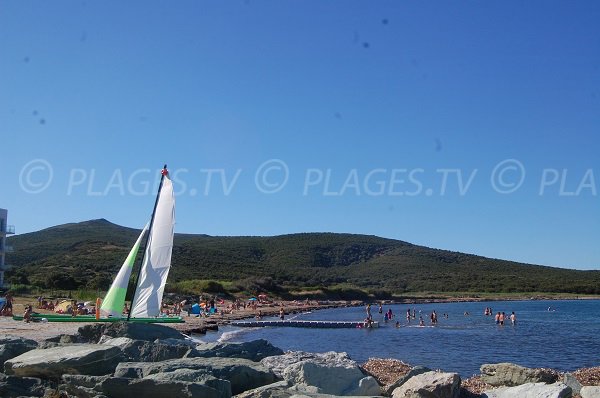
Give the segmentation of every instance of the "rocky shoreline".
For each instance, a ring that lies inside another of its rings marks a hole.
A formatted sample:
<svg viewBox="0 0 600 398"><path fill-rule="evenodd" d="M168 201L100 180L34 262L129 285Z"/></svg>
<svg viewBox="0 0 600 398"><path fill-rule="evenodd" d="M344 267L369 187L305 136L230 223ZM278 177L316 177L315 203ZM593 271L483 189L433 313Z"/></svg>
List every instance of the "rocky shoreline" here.
<svg viewBox="0 0 600 398"><path fill-rule="evenodd" d="M431 398L578 397L587 398L600 397L600 368L589 368L564 374L548 369L531 369L507 363L481 365L481 375L463 381L458 374L409 365L395 359L371 359L361 367L344 353L331 352L322 354L283 351L264 340L241 343L199 343L188 338L173 328L157 324L119 323L82 325L75 334L65 334L38 341L18 336L0 337L0 361L3 367L0 376L0 397L91 398L130 398L135 394L144 397L216 397L265 398L354 396L406 398Z"/></svg>

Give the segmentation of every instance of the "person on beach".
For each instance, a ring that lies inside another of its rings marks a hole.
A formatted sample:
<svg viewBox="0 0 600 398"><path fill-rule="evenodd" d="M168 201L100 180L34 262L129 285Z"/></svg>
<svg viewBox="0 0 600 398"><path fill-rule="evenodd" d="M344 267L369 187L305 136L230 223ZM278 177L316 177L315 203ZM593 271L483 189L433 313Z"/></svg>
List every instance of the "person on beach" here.
<svg viewBox="0 0 600 398"><path fill-rule="evenodd" d="M366 306L366 310L367 318L371 318L371 304L367 304Z"/></svg>
<svg viewBox="0 0 600 398"><path fill-rule="evenodd" d="M495 323L498 324L499 324L500 320L500 312L497 312L495 316Z"/></svg>
<svg viewBox="0 0 600 398"><path fill-rule="evenodd" d="M411 324L410 323L411 319L411 314L410 309L407 309L406 320L407 318L407 323Z"/></svg>
<svg viewBox="0 0 600 398"><path fill-rule="evenodd" d="M417 309L413 308L412 317L412 319L416 319L416 310Z"/></svg>
<svg viewBox="0 0 600 398"><path fill-rule="evenodd" d="M396 328L400 328L400 322L398 321L396 321L396 325L395 323Z"/></svg>
<svg viewBox="0 0 600 398"><path fill-rule="evenodd" d="M281 307L279 312L279 316L280 320L284 321L285 312L283 307Z"/></svg>
<svg viewBox="0 0 600 398"><path fill-rule="evenodd" d="M23 315L23 321L27 323L29 323L31 320L32 309L31 305L26 305L25 307L25 311Z"/></svg>
<svg viewBox="0 0 600 398"><path fill-rule="evenodd" d="M383 310L382 303L379 303L378 308L378 313L381 314L382 314Z"/></svg>
<svg viewBox="0 0 600 398"><path fill-rule="evenodd" d="M516 316L514 311L513 311L510 316L510 320L513 327L516 323Z"/></svg>
<svg viewBox="0 0 600 398"><path fill-rule="evenodd" d="M392 309L390 308L387 313L388 314L388 318L390 321L393 317Z"/></svg>
<svg viewBox="0 0 600 398"><path fill-rule="evenodd" d="M419 319L419 326L424 327L425 325L424 320L422 316L420 316Z"/></svg>
<svg viewBox="0 0 600 398"><path fill-rule="evenodd" d="M500 325L504 325L505 315L504 311L503 313L502 311L499 316L499 323Z"/></svg>
<svg viewBox="0 0 600 398"><path fill-rule="evenodd" d="M437 315L434 309L430 315L431 324L434 325L438 324L437 323Z"/></svg>
<svg viewBox="0 0 600 398"><path fill-rule="evenodd" d="M5 297L6 301L3 309L2 308L3 313L2 315L8 316L12 316L13 314L13 298L11 293L6 293Z"/></svg>
<svg viewBox="0 0 600 398"><path fill-rule="evenodd" d="M384 315L384 322L387 323L389 319L387 311Z"/></svg>

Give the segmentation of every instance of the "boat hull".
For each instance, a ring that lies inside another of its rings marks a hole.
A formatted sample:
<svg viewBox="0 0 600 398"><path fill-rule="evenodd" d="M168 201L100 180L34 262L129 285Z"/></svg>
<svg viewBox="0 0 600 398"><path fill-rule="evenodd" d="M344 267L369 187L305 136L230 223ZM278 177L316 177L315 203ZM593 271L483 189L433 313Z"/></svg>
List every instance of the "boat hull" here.
<svg viewBox="0 0 600 398"><path fill-rule="evenodd" d="M54 314L36 314L32 315L32 321L40 321L45 318L49 322L100 322L111 323L123 321L128 321L124 318L102 318L96 319L95 315L81 315L77 316ZM185 321L180 317L160 317L158 318L130 318L129 322L140 323L184 323ZM12 320L23 321L23 316L14 315Z"/></svg>

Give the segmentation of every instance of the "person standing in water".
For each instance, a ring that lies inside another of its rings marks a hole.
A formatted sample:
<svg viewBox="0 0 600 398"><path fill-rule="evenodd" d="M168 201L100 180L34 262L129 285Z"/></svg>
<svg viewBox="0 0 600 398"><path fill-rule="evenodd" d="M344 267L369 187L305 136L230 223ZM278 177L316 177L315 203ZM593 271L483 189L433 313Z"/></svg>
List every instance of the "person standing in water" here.
<svg viewBox="0 0 600 398"><path fill-rule="evenodd" d="M516 323L516 316L514 311L513 311L510 316L510 320L512 325L514 326Z"/></svg>

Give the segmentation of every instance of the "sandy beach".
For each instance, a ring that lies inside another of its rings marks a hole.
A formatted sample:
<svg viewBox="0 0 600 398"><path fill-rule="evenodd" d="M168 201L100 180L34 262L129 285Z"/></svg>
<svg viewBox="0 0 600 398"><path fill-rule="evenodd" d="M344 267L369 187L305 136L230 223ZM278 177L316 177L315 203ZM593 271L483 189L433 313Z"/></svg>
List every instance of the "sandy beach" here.
<svg viewBox="0 0 600 398"><path fill-rule="evenodd" d="M287 314L324 309L360 305L360 302L335 301L325 302L311 302L307 305L303 303L291 301L279 301L275 304L262 304L255 310L249 307L235 310L231 313L217 314L206 317L188 316L185 312L181 314L186 323L168 323L162 324L176 329L187 335L201 333L209 328L230 323L235 320L254 318L259 309L263 316L277 316L282 306ZM0 334L20 336L40 342L49 338L65 334L72 335L76 334L79 328L85 325L94 324L89 322L32 322L16 321L9 317L0 317ZM13 314L22 315L26 304L34 304L36 299L16 297L13 306ZM45 310L34 309L34 312L42 313L53 313Z"/></svg>

